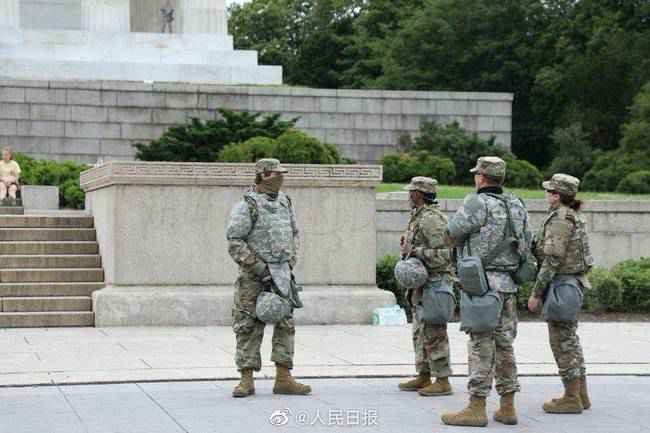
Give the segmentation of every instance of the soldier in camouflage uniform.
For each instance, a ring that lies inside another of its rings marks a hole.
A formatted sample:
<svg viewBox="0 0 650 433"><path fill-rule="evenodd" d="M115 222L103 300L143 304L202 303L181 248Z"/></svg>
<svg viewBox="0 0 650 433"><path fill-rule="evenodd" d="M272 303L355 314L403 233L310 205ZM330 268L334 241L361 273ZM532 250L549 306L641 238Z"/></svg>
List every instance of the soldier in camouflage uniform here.
<svg viewBox="0 0 650 433"><path fill-rule="evenodd" d="M529 309L533 312L539 311L546 293L554 280L567 276L575 278L575 282L583 290L591 288L586 276L593 263L587 236L585 220L579 211L582 202L575 200L580 181L575 177L564 174L554 174L552 180L542 183L550 207L549 212L536 237L534 252L541 266L531 295L528 301ZM545 403L543 409L550 413L581 413L583 409L589 409L591 405L587 389L585 362L579 338L576 332L578 325L577 321L562 322L549 320L548 324L550 344L565 388L564 396Z"/></svg>
<svg viewBox="0 0 650 433"><path fill-rule="evenodd" d="M494 414L494 419L505 424L517 424L517 419L514 404L514 394L520 390L513 345L517 332L517 318L516 295L518 289L511 276L511 272L516 271L519 264L519 254L529 250L531 237L528 227L528 213L521 200L510 194L504 194L502 186L506 173L506 163L498 157L480 157L472 171L478 192L467 196L463 204L449 221L447 233L448 243L457 247L457 254L461 257L472 255L486 257L503 239L507 221L506 202L509 207L513 225L518 238L523 241L518 244L519 251L508 249L498 255L485 269L489 286L498 293L502 304L502 311L498 326L492 331L479 333L469 332L468 352L470 404L460 412L443 414L442 420L445 424L465 426L486 426L488 422L486 411L486 400L495 378L497 392L501 397L499 410Z"/></svg>
<svg viewBox="0 0 650 433"><path fill-rule="evenodd" d="M422 261L427 270L430 279L450 278L450 253L444 241L447 219L435 201L437 180L426 177L415 177L404 189L409 191L410 203L413 210L406 234L401 239L400 246L402 258L415 257ZM399 389L406 391L416 391L423 396L433 396L448 395L453 392L448 378L451 374L447 324L440 325L432 324L419 320L416 309L422 297L423 287L407 291L407 298L413 310L413 342L415 354L416 369L418 376L414 379L399 384ZM431 382L431 376L436 378L435 384Z"/></svg>
<svg viewBox="0 0 650 433"><path fill-rule="evenodd" d="M253 372L261 369L260 349L266 324L256 317L256 303L259 294L266 289L272 288L287 298L291 298L292 270L296 263L298 230L290 197L279 191L283 181L283 175L287 172L276 159L262 159L256 163L256 186L233 208L227 230L229 254L239 266L239 276L235 284L235 294L233 312L233 329L236 335L236 365L241 374L241 382L233 391L233 397L244 397L254 394ZM277 372L273 393L304 395L311 393L311 387L296 382L289 373L293 366L295 326L291 314L274 325L271 360L276 364Z"/></svg>

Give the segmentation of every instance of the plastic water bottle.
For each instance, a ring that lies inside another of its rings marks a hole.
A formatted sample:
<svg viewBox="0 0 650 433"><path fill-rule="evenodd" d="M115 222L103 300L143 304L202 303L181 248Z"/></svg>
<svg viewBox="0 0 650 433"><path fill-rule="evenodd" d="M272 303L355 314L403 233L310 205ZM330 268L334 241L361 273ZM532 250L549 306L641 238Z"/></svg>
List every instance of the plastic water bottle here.
<svg viewBox="0 0 650 433"><path fill-rule="evenodd" d="M377 308L373 311L372 320L373 325L382 326L402 326L407 324L407 318L404 310L398 305L393 305L395 306Z"/></svg>

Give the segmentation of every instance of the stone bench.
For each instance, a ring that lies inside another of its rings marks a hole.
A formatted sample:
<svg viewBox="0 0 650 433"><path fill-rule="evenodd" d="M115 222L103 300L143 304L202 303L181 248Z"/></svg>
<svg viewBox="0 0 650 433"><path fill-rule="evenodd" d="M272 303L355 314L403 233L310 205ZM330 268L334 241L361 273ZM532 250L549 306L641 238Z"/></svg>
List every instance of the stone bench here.
<svg viewBox="0 0 650 433"><path fill-rule="evenodd" d="M24 209L35 209L39 210L54 209L59 209L59 188L56 186L28 185L22 185L20 191Z"/></svg>

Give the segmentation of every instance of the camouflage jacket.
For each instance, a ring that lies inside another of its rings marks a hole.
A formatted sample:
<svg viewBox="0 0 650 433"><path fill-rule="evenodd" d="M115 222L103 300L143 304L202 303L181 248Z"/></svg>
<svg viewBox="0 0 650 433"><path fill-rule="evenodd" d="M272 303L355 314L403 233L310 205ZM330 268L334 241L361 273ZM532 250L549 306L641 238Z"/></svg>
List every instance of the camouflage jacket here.
<svg viewBox="0 0 650 433"><path fill-rule="evenodd" d="M528 213L522 201L514 195L498 193L501 189L491 188L468 195L464 200L463 204L449 221L447 232L454 244L458 246L457 253L460 257L473 256L486 257L504 238L508 221L506 206L503 200L508 202L514 233L519 240L519 251L507 250L498 255L486 268L486 272L490 286L501 292L508 293L516 292L517 288L510 276L511 272L516 271L519 265L520 255L530 250L532 236L530 232L528 220Z"/></svg>
<svg viewBox="0 0 650 433"><path fill-rule="evenodd" d="M292 204L288 196L280 192L277 197L249 191L244 197L232 210L226 234L229 253L235 262L245 271L260 275L266 268L269 257L262 257L268 255L265 250L273 250L274 245L270 245L266 248L259 245L262 241L273 243L275 238L271 232L276 230L279 235L276 241L282 243L282 254L286 256L291 267L295 267L299 233ZM288 212L289 218L270 222L268 229L268 235L266 240L262 239L265 235L259 231L257 225L260 212L257 207L265 204L276 208L281 207ZM285 239L285 233L289 233L292 239Z"/></svg>
<svg viewBox="0 0 650 433"><path fill-rule="evenodd" d="M413 210L404 238L410 255L416 257L421 260L427 269L430 276L442 273L447 273L451 272L450 263L450 252L444 242L444 235L447 224L447 218L439 208L437 204L429 204L417 209Z"/></svg>
<svg viewBox="0 0 650 433"><path fill-rule="evenodd" d="M585 221L580 213L564 205L560 205L557 209L551 209L536 235L534 253L538 261L541 265L534 288L534 294L538 297L543 297L550 283L557 274L569 274L576 275L585 288L590 286L584 275L593 267L593 259L591 255Z"/></svg>

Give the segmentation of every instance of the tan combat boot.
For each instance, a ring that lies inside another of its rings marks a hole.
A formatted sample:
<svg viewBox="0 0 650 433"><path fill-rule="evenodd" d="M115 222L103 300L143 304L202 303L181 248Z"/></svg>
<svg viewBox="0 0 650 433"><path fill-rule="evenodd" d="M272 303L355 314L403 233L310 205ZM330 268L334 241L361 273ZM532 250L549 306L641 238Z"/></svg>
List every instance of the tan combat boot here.
<svg viewBox="0 0 650 433"><path fill-rule="evenodd" d="M590 398L589 398L587 385L586 376L581 376L580 379L580 397L582 405L584 410L590 409L591 405Z"/></svg>
<svg viewBox="0 0 650 433"><path fill-rule="evenodd" d="M422 388L429 386L432 384L429 372L420 372L417 377L409 381L403 382L398 385L399 389L403 391L417 391Z"/></svg>
<svg viewBox="0 0 650 433"><path fill-rule="evenodd" d="M253 377L253 369L241 369L241 379L239 384L234 388L233 393L233 397L237 398L246 397L250 395L254 395L255 391Z"/></svg>
<svg viewBox="0 0 650 433"><path fill-rule="evenodd" d="M423 388L418 389L418 394L422 396L437 396L452 395L452 389L447 376L442 378L437 378L435 382Z"/></svg>
<svg viewBox="0 0 650 433"><path fill-rule="evenodd" d="M514 405L514 397L515 393L514 392L502 395L501 397L500 402L500 407L495 413L493 417L495 421L508 425L516 425L518 422Z"/></svg>
<svg viewBox="0 0 650 433"><path fill-rule="evenodd" d="M554 399L543 404L543 410L548 413L565 414L580 414L583 410L580 394L580 378L576 377L566 384L565 396L559 399Z"/></svg>
<svg viewBox="0 0 650 433"><path fill-rule="evenodd" d="M444 424L458 426L484 427L487 426L488 422L486 411L486 399L483 397L479 397L471 396L468 406L462 411L454 413L446 413L442 415L441 419Z"/></svg>
<svg viewBox="0 0 650 433"><path fill-rule="evenodd" d="M276 367L276 376L273 391L274 394L297 395L306 395L311 393L311 386L296 382L292 376L289 369L278 364Z"/></svg>

